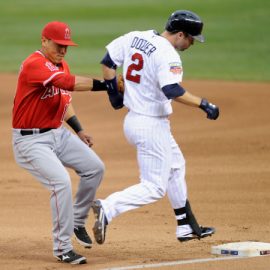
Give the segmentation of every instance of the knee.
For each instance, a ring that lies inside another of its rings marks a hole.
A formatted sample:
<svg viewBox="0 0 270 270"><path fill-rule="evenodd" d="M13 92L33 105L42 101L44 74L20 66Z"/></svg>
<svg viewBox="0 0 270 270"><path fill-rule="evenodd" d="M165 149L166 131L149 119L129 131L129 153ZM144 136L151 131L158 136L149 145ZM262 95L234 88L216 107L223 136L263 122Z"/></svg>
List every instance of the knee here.
<svg viewBox="0 0 270 270"><path fill-rule="evenodd" d="M89 165L88 169L83 172L80 174L79 175L84 179L88 181L94 181L98 184L100 184L102 180L104 173L105 169L105 165L104 164L100 159L96 159L93 163L93 160L92 160L90 165Z"/></svg>
<svg viewBox="0 0 270 270"><path fill-rule="evenodd" d="M103 162L99 159L99 160L96 161L96 165L94 171L95 175L98 175L102 178L104 174L105 170L105 166Z"/></svg>
<svg viewBox="0 0 270 270"><path fill-rule="evenodd" d="M160 200L162 198L166 195L166 189L164 187L160 186L159 186L157 187L156 188L156 192L158 195Z"/></svg>
<svg viewBox="0 0 270 270"><path fill-rule="evenodd" d="M52 186L52 190L57 191L63 191L67 192L67 191L71 192L72 188L70 177L67 172L65 175L64 173L61 177L60 176L58 180L54 180L52 185L50 186Z"/></svg>
<svg viewBox="0 0 270 270"><path fill-rule="evenodd" d="M160 185L155 184L148 182L144 183L147 185L149 190L152 195L153 199L158 200L162 198L166 195L166 188Z"/></svg>

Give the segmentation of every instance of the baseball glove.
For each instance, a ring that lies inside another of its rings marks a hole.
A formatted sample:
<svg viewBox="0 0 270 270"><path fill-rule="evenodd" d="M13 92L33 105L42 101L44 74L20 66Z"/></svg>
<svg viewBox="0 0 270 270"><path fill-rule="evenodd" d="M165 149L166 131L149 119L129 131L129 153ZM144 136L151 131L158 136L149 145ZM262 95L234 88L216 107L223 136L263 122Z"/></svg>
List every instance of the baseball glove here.
<svg viewBox="0 0 270 270"><path fill-rule="evenodd" d="M124 80L124 79L122 75L123 74L119 74L117 77L117 81L118 91L122 94L124 94L125 89Z"/></svg>

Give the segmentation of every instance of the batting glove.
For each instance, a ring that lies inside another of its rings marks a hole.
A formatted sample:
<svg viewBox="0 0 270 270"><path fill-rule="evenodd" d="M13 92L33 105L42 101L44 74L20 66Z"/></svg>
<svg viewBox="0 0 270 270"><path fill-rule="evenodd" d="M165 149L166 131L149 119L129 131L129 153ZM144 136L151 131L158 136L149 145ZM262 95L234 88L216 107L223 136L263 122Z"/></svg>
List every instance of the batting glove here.
<svg viewBox="0 0 270 270"><path fill-rule="evenodd" d="M205 99L203 98L199 107L204 111L206 112L207 116L208 119L215 120L219 117L219 108L215 105L211 103L210 103Z"/></svg>

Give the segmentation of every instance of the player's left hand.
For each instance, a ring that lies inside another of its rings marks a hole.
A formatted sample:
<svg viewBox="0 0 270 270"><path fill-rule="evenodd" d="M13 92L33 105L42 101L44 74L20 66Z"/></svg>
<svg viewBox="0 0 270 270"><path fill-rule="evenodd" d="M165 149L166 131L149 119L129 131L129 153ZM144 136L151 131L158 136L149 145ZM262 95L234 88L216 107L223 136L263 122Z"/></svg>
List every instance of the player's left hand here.
<svg viewBox="0 0 270 270"><path fill-rule="evenodd" d="M205 99L203 98L199 107L204 111L206 112L207 116L208 119L215 120L219 117L219 108L215 105L211 103L210 103Z"/></svg>
<svg viewBox="0 0 270 270"><path fill-rule="evenodd" d="M117 77L117 82L118 90L123 96L125 89L124 79L122 75L122 74L119 74Z"/></svg>
<svg viewBox="0 0 270 270"><path fill-rule="evenodd" d="M81 132L80 130L77 134L80 139L87 145L90 147L93 145L93 141L92 137L84 133L83 129Z"/></svg>

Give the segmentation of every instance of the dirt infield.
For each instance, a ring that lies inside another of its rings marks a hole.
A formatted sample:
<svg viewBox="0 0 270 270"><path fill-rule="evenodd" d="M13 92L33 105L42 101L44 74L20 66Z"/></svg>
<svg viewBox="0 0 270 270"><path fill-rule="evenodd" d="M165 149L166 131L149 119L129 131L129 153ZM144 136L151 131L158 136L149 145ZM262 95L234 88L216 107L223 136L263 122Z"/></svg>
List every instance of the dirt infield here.
<svg viewBox="0 0 270 270"><path fill-rule="evenodd" d="M187 81L184 86L195 94L209 98L220 106L221 115L218 121L208 121L201 111L178 104L174 104L174 113L171 117L172 131L182 150L187 162L187 181L190 200L200 224L216 227L217 233L209 239L181 243L175 240L175 217L166 197L156 203L122 215L115 219L108 228L106 244L100 245L94 244L93 249L84 249L74 241L74 248L88 258L88 265L73 266L72 269L106 269L114 267L162 263L172 261L179 261L217 257L210 254L211 246L229 242L246 241L270 242L270 162L270 84L241 83L210 81ZM1 122L0 203L1 207L0 218L0 270L40 270L71 269L71 266L57 262L52 256L51 219L49 204L49 193L29 174L15 164L11 144L11 113L17 75L0 75L1 87ZM135 151L125 140L122 129L122 123L126 110L114 111L109 105L105 93L74 93L73 97L74 107L85 128L93 137L95 141L94 149L103 160L106 166L105 178L98 192L98 197L103 198L113 192L138 182L138 174ZM195 263L175 266L164 266L157 269L178 269L187 270L200 269L239 270L270 269L270 256L255 258ZM70 170L73 182L73 191L76 191L78 180L75 174ZM90 234L93 221L92 211L87 224Z"/></svg>

